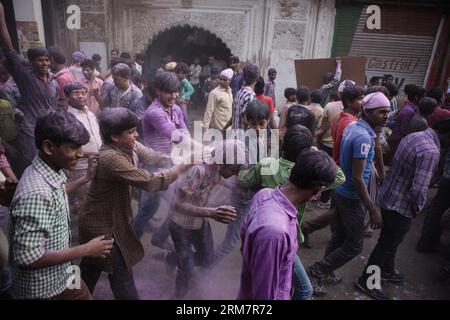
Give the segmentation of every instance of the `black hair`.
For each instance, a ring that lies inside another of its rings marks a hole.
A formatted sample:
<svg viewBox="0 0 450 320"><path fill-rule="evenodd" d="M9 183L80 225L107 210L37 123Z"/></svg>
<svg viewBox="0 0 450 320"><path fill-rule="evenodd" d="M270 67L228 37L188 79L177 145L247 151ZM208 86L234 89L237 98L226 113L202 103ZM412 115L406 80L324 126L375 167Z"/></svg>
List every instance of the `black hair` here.
<svg viewBox="0 0 450 320"><path fill-rule="evenodd" d="M387 97L389 96L389 92L387 88L383 86L372 86L366 89L366 95L377 92L381 92L382 93Z"/></svg>
<svg viewBox="0 0 450 320"><path fill-rule="evenodd" d="M166 64L170 62L168 58L166 57L162 57L160 60L160 64L165 66Z"/></svg>
<svg viewBox="0 0 450 320"><path fill-rule="evenodd" d="M260 74L260 70L258 66L257 66L253 64L249 63L245 65L243 69L243 74L244 84L246 85L250 85L257 81L258 78Z"/></svg>
<svg viewBox="0 0 450 320"><path fill-rule="evenodd" d="M133 112L128 109L121 107L114 108L107 108L103 110L100 114L99 119L99 125L101 134L105 143L112 143L111 135L120 135L125 131L133 128L138 126L139 120L137 116Z"/></svg>
<svg viewBox="0 0 450 320"><path fill-rule="evenodd" d="M320 104L322 102L323 98L323 91L319 89L315 89L317 90L312 91L310 95L311 102L314 103Z"/></svg>
<svg viewBox="0 0 450 320"><path fill-rule="evenodd" d="M87 93L88 89L86 86L79 82L71 82L73 83L66 84L63 89L64 91L65 96L68 97L71 95L72 91L77 90L83 89L86 90Z"/></svg>
<svg viewBox="0 0 450 320"><path fill-rule="evenodd" d="M240 61L238 56L231 56L229 59L229 64L235 63L239 63Z"/></svg>
<svg viewBox="0 0 450 320"><path fill-rule="evenodd" d="M417 106L419 113L424 117L426 117L432 114L438 105L436 100L433 98L427 97L423 97L419 102Z"/></svg>
<svg viewBox="0 0 450 320"><path fill-rule="evenodd" d="M424 88L416 85L412 85L408 90L407 96L409 101L413 102L414 101L416 100L416 97L422 98L424 97L426 92ZM406 90L406 87L405 88Z"/></svg>
<svg viewBox="0 0 450 320"><path fill-rule="evenodd" d="M86 68L87 67L93 69L91 70L95 70L96 66L94 61L90 59L87 59L83 61L80 64L80 65L82 68Z"/></svg>
<svg viewBox="0 0 450 320"><path fill-rule="evenodd" d="M412 88L416 86L415 84L406 84L404 87L404 92L408 97L408 95Z"/></svg>
<svg viewBox="0 0 450 320"><path fill-rule="evenodd" d="M295 88L291 88L289 87L285 89L284 93L284 97L287 99L289 99L292 95L296 95L297 91Z"/></svg>
<svg viewBox="0 0 450 320"><path fill-rule="evenodd" d="M175 73L166 71L161 71L156 74L154 81L155 89L157 89L163 92L170 93L175 92L179 92L180 88L180 81Z"/></svg>
<svg viewBox="0 0 450 320"><path fill-rule="evenodd" d="M311 149L307 149L300 152L292 169L289 181L297 187L301 189L308 189L328 186L335 181L337 170L335 163L330 156L325 153L326 152Z"/></svg>
<svg viewBox="0 0 450 320"><path fill-rule="evenodd" d="M298 155L302 150L310 148L313 144L313 135L309 129L301 125L294 125L287 130L284 138L282 148L283 154L283 158L294 163Z"/></svg>
<svg viewBox="0 0 450 320"><path fill-rule="evenodd" d="M66 58L62 51L57 47L53 46L47 49L49 53L49 55L55 63L60 64L65 64L66 62Z"/></svg>
<svg viewBox="0 0 450 320"><path fill-rule="evenodd" d="M137 53L135 56L135 60L145 60L145 56L141 53Z"/></svg>
<svg viewBox="0 0 450 320"><path fill-rule="evenodd" d="M263 101L258 99L255 99L248 103L248 104L246 108L245 114L248 121L268 120L270 116L269 107L267 103Z"/></svg>
<svg viewBox="0 0 450 320"><path fill-rule="evenodd" d="M185 63L183 62L178 62L174 70L175 73L178 74L183 74L188 75L190 74L190 70L189 66Z"/></svg>
<svg viewBox="0 0 450 320"><path fill-rule="evenodd" d="M364 89L360 86L353 86L349 87L346 87L342 93L341 96L341 100L343 104L344 109L348 108L348 103L353 101L359 97L364 95Z"/></svg>
<svg viewBox="0 0 450 320"><path fill-rule="evenodd" d="M389 92L389 96L392 98L398 95L399 91L398 87L394 84L390 83L384 85L388 91Z"/></svg>
<svg viewBox="0 0 450 320"><path fill-rule="evenodd" d="M303 106L299 105L292 105L288 110L287 114L286 125L287 129L295 125L299 124L304 126L310 130L313 135L316 129L316 120L315 116L312 111Z"/></svg>
<svg viewBox="0 0 450 320"><path fill-rule="evenodd" d="M117 52L119 55L120 51L119 49L113 49L112 48L111 53L116 52Z"/></svg>
<svg viewBox="0 0 450 320"><path fill-rule="evenodd" d="M444 93L442 89L438 87L435 87L433 88L427 92L426 96L432 98L434 98L437 102L439 106L442 102L443 96Z"/></svg>
<svg viewBox="0 0 450 320"><path fill-rule="evenodd" d="M137 86L142 83L144 83L144 77L140 74L137 72L132 74L131 79L132 83Z"/></svg>
<svg viewBox="0 0 450 320"><path fill-rule="evenodd" d="M28 60L31 62L39 57L44 56L51 58L48 50L43 48L30 48L29 50L28 48L27 54Z"/></svg>
<svg viewBox="0 0 450 320"><path fill-rule="evenodd" d="M298 104L304 104L308 102L310 98L310 91L308 87L304 86L300 86L297 90L296 95Z"/></svg>
<svg viewBox="0 0 450 320"><path fill-rule="evenodd" d="M211 75L218 75L219 73L219 69L216 67L212 67L211 70Z"/></svg>
<svg viewBox="0 0 450 320"><path fill-rule="evenodd" d="M265 82L264 78L260 76L257 81L257 82L255 86L255 93L256 95L260 95L264 94Z"/></svg>
<svg viewBox="0 0 450 320"><path fill-rule="evenodd" d="M80 146L87 144L90 139L90 135L81 122L77 120L73 114L62 110L53 110L37 120L34 133L35 135L35 145L38 150L42 150L42 145L45 140L49 140L59 147L62 143L68 143Z"/></svg>
<svg viewBox="0 0 450 320"><path fill-rule="evenodd" d="M450 117L445 119L437 123L436 127L438 132L441 134L446 134L450 133Z"/></svg>
<svg viewBox="0 0 450 320"><path fill-rule="evenodd" d="M126 52L122 52L120 55L120 58L125 59L132 59L132 57L130 53Z"/></svg>
<svg viewBox="0 0 450 320"><path fill-rule="evenodd" d="M98 61L103 59L102 58L99 54L93 54L92 56L92 60L94 61Z"/></svg>
<svg viewBox="0 0 450 320"><path fill-rule="evenodd" d="M270 68L268 71L268 75L273 73L277 73L277 70L274 68Z"/></svg>

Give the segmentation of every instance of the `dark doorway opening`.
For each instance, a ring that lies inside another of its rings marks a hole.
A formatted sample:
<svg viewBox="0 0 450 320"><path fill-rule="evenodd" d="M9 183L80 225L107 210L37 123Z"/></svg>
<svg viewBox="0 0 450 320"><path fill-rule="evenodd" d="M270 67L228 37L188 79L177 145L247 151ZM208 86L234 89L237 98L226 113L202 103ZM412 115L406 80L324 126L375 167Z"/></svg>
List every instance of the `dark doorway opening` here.
<svg viewBox="0 0 450 320"><path fill-rule="evenodd" d="M165 56L170 55L173 61L180 62L184 62L190 65L197 56L200 60L202 65L207 64L208 55L214 55L217 60L222 60L226 63L231 55L231 51L222 40L212 33L204 29L187 25L170 28L162 32L155 36L153 40L146 50L146 59L145 68L147 71L154 70L159 67L160 59Z"/></svg>

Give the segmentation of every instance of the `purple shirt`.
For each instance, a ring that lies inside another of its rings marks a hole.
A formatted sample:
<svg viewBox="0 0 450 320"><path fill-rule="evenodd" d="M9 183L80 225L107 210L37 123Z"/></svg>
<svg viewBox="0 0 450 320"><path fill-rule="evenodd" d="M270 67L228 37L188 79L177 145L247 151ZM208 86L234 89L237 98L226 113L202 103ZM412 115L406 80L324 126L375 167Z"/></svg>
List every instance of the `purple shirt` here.
<svg viewBox="0 0 450 320"><path fill-rule="evenodd" d="M184 136L190 136L189 132L187 128L181 108L177 105L175 105L167 111L158 99L155 99L145 112L142 125L143 127L144 143L147 147L151 147L155 151L170 155L172 148L172 133L177 130ZM178 143L182 141L174 141L174 143Z"/></svg>
<svg viewBox="0 0 450 320"><path fill-rule="evenodd" d="M408 134L408 130L411 120L417 111L417 107L411 102L407 102L403 108L399 112L396 119L392 134L389 140L389 144L391 147L393 154L396 151L402 139Z"/></svg>
<svg viewBox="0 0 450 320"><path fill-rule="evenodd" d="M378 202L381 207L390 210L395 211L405 217L412 218L423 209L426 201L429 184L440 158L440 144L437 136L433 129L429 128L427 130L410 134L405 137L401 142L396 152L389 171L382 184L378 198Z"/></svg>
<svg viewBox="0 0 450 320"><path fill-rule="evenodd" d="M28 135L34 138L34 129L38 118L45 115L50 110L56 108L59 88L58 83L53 79L53 75L49 75L49 80L45 82L33 71L24 67L22 63L23 61L14 50L8 53L5 53L7 63L6 66L13 77L19 89L23 104L19 106L24 115L24 120L21 127L22 131Z"/></svg>
<svg viewBox="0 0 450 320"><path fill-rule="evenodd" d="M265 188L256 194L252 201L248 215L243 222L241 229L242 251L243 258L240 287L238 300L291 300L292 275L294 259L298 248L297 237L297 210L294 206L286 197L280 188L275 189Z"/></svg>

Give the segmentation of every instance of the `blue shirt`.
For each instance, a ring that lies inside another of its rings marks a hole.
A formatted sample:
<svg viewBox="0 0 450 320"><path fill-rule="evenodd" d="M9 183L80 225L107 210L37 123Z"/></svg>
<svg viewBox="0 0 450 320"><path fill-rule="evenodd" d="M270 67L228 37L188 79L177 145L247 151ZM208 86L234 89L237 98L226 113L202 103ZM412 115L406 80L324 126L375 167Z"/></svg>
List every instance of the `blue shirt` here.
<svg viewBox="0 0 450 320"><path fill-rule="evenodd" d="M369 181L375 150L375 140L376 134L367 122L362 119L360 119L347 127L344 132L341 143L340 165L346 177L346 182L336 189L337 193L347 198L354 199L359 199L359 196L352 182L352 169L353 159L366 159L366 163L363 175L364 181L367 187Z"/></svg>

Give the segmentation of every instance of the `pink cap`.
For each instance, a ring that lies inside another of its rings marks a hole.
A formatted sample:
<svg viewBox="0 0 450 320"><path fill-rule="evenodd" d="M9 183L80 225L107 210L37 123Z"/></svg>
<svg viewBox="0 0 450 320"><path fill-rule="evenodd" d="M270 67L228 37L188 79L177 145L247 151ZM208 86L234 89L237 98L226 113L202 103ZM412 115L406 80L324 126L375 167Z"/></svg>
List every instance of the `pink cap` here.
<svg viewBox="0 0 450 320"><path fill-rule="evenodd" d="M383 93L379 92L375 92L365 96L363 100L363 109L365 110L369 109L373 109L385 107L390 107L390 102L389 100Z"/></svg>

